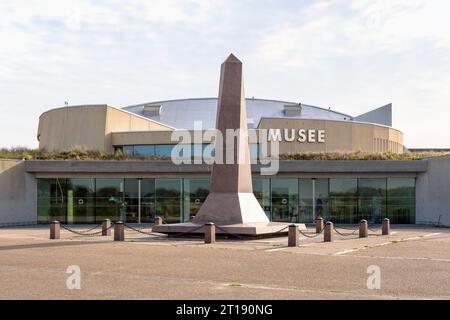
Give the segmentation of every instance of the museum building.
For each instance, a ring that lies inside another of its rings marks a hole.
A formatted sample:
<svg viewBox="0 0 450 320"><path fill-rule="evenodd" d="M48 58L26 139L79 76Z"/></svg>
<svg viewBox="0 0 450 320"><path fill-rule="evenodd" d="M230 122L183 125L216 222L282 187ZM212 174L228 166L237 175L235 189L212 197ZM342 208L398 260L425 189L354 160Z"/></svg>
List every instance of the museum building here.
<svg viewBox="0 0 450 320"><path fill-rule="evenodd" d="M104 105L69 106L50 110L40 116L37 136L40 148L49 151L69 150L75 147L112 153L120 151L126 154L161 157L157 160L78 161L36 160L0 160L0 225L45 223L57 219L64 223L95 223L107 218L129 222L151 222L159 215L168 223L189 221L196 214L210 190L211 165L204 162L178 165L169 159L178 142L173 139L174 133L185 130L193 135L214 130L218 98L202 98L151 102L120 108ZM299 160L279 161L279 171L273 176L262 175L259 160L265 157L261 149L262 141L278 141L280 154L303 152L341 152L360 151L373 153L384 152L401 153L410 151L403 145L403 133L392 127L392 105L388 104L357 116L352 116L327 107L323 108L301 103L251 98L246 101L250 153L253 160L253 192L271 221L310 223L319 215L336 223L356 223L364 217L371 223L379 223L384 216L399 224L433 224L450 225L450 199L445 193L450 187L450 158L440 157L412 161L366 160ZM205 150L214 141L207 138L200 143L192 142L187 150L179 157L205 160Z"/></svg>

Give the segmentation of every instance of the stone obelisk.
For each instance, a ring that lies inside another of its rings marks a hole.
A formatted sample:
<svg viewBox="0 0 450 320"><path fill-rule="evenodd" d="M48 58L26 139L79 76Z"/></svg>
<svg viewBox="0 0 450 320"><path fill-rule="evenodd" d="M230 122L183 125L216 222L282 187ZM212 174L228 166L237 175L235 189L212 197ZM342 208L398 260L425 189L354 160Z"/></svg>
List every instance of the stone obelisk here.
<svg viewBox="0 0 450 320"><path fill-rule="evenodd" d="M221 70L216 124L217 134L221 135L222 139L216 139L215 150L215 161L212 168L211 185L210 193L192 222L211 222L225 224L254 223L270 222L253 193L248 138L246 108L243 82L242 63L232 53L221 66Z"/></svg>
<svg viewBox="0 0 450 320"><path fill-rule="evenodd" d="M205 224L212 222L217 225L216 233L225 235L232 234L237 234L250 237L255 237L275 235L282 235L287 233L288 224L279 222L270 222L253 193L251 169L248 140L247 119L243 84L242 63L232 53L221 66L219 94L216 123L217 135L215 142L215 161L212 167L211 188L209 195L192 221L182 223L157 225L153 227L152 231L169 234L182 234L187 235L195 233L204 233ZM305 225L298 225L301 229L306 230ZM233 135L234 139L230 139Z"/></svg>

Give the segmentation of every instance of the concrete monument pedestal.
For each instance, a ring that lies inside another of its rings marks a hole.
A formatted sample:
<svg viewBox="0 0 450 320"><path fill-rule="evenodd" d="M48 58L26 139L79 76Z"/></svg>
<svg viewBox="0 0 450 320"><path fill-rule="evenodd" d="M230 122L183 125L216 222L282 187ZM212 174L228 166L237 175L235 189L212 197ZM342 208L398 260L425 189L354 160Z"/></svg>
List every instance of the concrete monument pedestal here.
<svg viewBox="0 0 450 320"><path fill-rule="evenodd" d="M219 237L225 237L233 239L233 234L245 238L261 238L281 236L286 236L288 233L288 227L292 223L274 222L270 222L266 223L250 223L224 224L216 225L216 235ZM187 237L190 236L202 236L205 231L205 224L209 222L202 223L201 222L191 222L172 224L167 224L153 229L153 231L168 234L169 236L182 234L181 236ZM306 229L305 224L296 224L300 230L305 231Z"/></svg>
<svg viewBox="0 0 450 320"><path fill-rule="evenodd" d="M288 223L270 222L258 201L253 194L251 168L248 140L247 120L241 61L231 54L221 66L218 105L216 123L217 134L221 136L221 139L216 139L215 148L215 159L212 169L210 193L192 222L168 225L157 225L153 227L153 231L167 234L188 233L192 230L198 229L192 233L204 233L204 228L198 228L205 224L211 222L217 225L216 234L232 234L251 237L263 237L288 234ZM304 225L299 225L299 229L306 229Z"/></svg>

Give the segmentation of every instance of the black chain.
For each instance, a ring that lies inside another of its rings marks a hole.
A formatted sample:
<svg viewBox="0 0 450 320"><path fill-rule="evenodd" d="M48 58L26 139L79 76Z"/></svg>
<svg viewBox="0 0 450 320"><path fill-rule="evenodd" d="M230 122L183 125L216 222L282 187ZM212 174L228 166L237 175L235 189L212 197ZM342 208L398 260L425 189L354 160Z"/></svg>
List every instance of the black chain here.
<svg viewBox="0 0 450 320"><path fill-rule="evenodd" d="M103 230L97 231L99 232L91 233L79 232L75 230L69 228L65 226L60 224L61 228L62 228L72 233L82 236L90 236L88 237L94 236L98 236L102 234ZM107 230L111 228L112 226L107 229Z"/></svg>
<svg viewBox="0 0 450 320"><path fill-rule="evenodd" d="M342 233L337 230L336 227L333 227L334 231L340 235L343 236L350 236L354 235L357 231L360 231L357 229L355 230L351 233Z"/></svg>
<svg viewBox="0 0 450 320"><path fill-rule="evenodd" d="M239 239L243 239L244 237L237 234L234 234L228 231L222 227L217 225L216 226L217 229L222 231L227 234L237 238Z"/></svg>
<svg viewBox="0 0 450 320"><path fill-rule="evenodd" d="M275 234L280 233L285 230L289 228L289 225L281 229L274 233Z"/></svg>
<svg viewBox="0 0 450 320"><path fill-rule="evenodd" d="M101 223L97 225L92 228L89 229L84 231L79 231L82 233L87 233L98 228L98 227L102 226L102 223Z"/></svg>
<svg viewBox="0 0 450 320"><path fill-rule="evenodd" d="M359 225L358 225L351 227L345 227L334 225L333 224L334 228L336 228L345 230L354 231L355 229L355 228L359 229Z"/></svg>
<svg viewBox="0 0 450 320"><path fill-rule="evenodd" d="M321 232L317 233L316 233L313 235L307 233L302 231L302 230L299 229L299 232L304 236L308 238L315 238L322 234L324 231L324 227Z"/></svg>
<svg viewBox="0 0 450 320"><path fill-rule="evenodd" d="M93 227L86 230L77 231L75 232L83 234L87 234L91 231L98 228L99 227L103 225L101 223ZM62 227L66 229L67 231L68 227L66 227L61 224L60 223L61 227Z"/></svg>
<svg viewBox="0 0 450 320"><path fill-rule="evenodd" d="M202 226L196 227L188 231L182 232L172 235L172 237L176 237L174 238L184 235L194 233L194 232L199 230L203 228L204 226L205 225L200 225Z"/></svg>
<svg viewBox="0 0 450 320"><path fill-rule="evenodd" d="M124 226L131 230L145 235L149 235L162 236L164 235L165 236L164 234L153 232L147 232L141 231L146 228L145 227L138 229L124 223Z"/></svg>

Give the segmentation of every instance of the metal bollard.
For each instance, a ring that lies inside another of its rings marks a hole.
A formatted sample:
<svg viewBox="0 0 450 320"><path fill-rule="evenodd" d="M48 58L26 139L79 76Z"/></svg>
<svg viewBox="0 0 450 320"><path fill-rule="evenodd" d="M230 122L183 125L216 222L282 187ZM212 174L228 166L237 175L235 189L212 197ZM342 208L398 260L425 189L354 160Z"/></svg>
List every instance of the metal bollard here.
<svg viewBox="0 0 450 320"><path fill-rule="evenodd" d="M114 229L114 241L124 241L124 225L122 221L117 221L119 222L115 222Z"/></svg>
<svg viewBox="0 0 450 320"><path fill-rule="evenodd" d="M367 238L368 236L368 224L367 220L364 219L360 221L359 226L359 238Z"/></svg>
<svg viewBox="0 0 450 320"><path fill-rule="evenodd" d="M52 221L50 225L50 239L60 239L60 222L55 220L56 221Z"/></svg>
<svg viewBox="0 0 450 320"><path fill-rule="evenodd" d="M210 223L206 223L204 227L205 228L204 235L204 243L207 244L215 243L216 238L215 229L215 224L211 222Z"/></svg>
<svg viewBox="0 0 450 320"><path fill-rule="evenodd" d="M324 242L332 242L333 240L333 223L329 221L327 223L326 221L324 232Z"/></svg>
<svg viewBox="0 0 450 320"><path fill-rule="evenodd" d="M110 236L111 234L111 220L109 219L104 219L102 223L102 236Z"/></svg>
<svg viewBox="0 0 450 320"><path fill-rule="evenodd" d="M390 233L390 220L388 218L384 218L382 222L382 235L389 235Z"/></svg>
<svg viewBox="0 0 450 320"><path fill-rule="evenodd" d="M154 225L160 225L164 224L161 222L163 222L162 217L158 217L160 216L156 217L155 218Z"/></svg>
<svg viewBox="0 0 450 320"><path fill-rule="evenodd" d="M290 224L288 230L288 246L291 247L297 247L299 244L299 230L297 225L293 224Z"/></svg>
<svg viewBox="0 0 450 320"><path fill-rule="evenodd" d="M315 219L316 234L317 233L321 233L324 227L324 222L322 217L319 217Z"/></svg>

